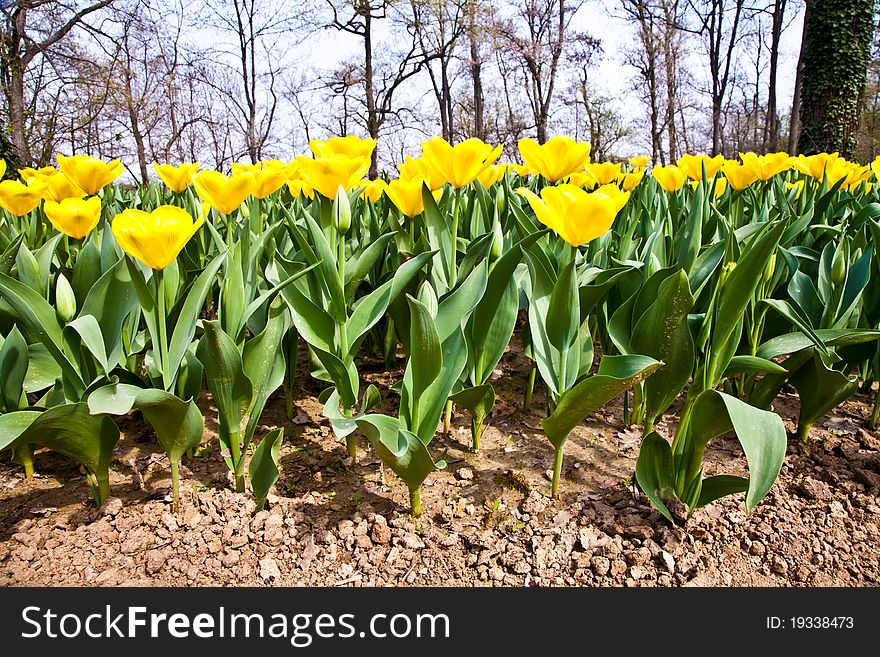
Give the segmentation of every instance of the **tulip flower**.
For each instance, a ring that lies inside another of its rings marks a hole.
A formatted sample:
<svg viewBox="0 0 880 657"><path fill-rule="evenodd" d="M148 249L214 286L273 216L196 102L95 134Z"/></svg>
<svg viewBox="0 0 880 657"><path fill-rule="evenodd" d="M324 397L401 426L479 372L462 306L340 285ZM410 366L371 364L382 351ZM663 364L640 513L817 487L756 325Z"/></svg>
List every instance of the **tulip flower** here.
<svg viewBox="0 0 880 657"><path fill-rule="evenodd" d="M57 159L61 172L76 186L84 191L86 195L93 195L120 176L124 170L122 163L118 159L107 163L91 156L79 155L67 157L59 154Z"/></svg>
<svg viewBox="0 0 880 657"><path fill-rule="evenodd" d="M308 183L308 182L300 178L294 178L289 180L287 184L292 196L297 199L301 195L302 195L311 200L314 196L314 190Z"/></svg>
<svg viewBox="0 0 880 657"><path fill-rule="evenodd" d="M376 139L368 138L364 139L354 136L347 136L343 137L336 137L325 140L313 140L309 142L309 146L316 159L340 156L352 158L360 158L371 159L377 143Z"/></svg>
<svg viewBox="0 0 880 657"><path fill-rule="evenodd" d="M240 207L247 197L253 192L255 184L254 174L246 172L227 176L219 172L211 170L205 170L196 174L193 179L193 186L199 197L223 214L230 214Z"/></svg>
<svg viewBox="0 0 880 657"><path fill-rule="evenodd" d="M363 180L358 186L364 188L359 197L372 203L376 203L380 199L387 188L387 184L384 180L378 179L376 180Z"/></svg>
<svg viewBox="0 0 880 657"><path fill-rule="evenodd" d="M387 188L385 192L394 205L401 213L410 218L414 217L424 211L424 203L422 195L422 189L425 181L418 179L407 180L399 179L388 183Z"/></svg>
<svg viewBox="0 0 880 657"><path fill-rule="evenodd" d="M726 179L732 188L736 190L743 189L757 180L757 176L752 169L734 161L727 161L721 169Z"/></svg>
<svg viewBox="0 0 880 657"><path fill-rule="evenodd" d="M621 172L621 166L619 163L605 162L587 163L582 174L584 181L593 181L588 185L579 184L579 186L587 186L594 187L608 184L616 180ZM571 179L578 174L572 174Z"/></svg>
<svg viewBox="0 0 880 657"><path fill-rule="evenodd" d="M530 169L552 182L556 182L565 178L571 174L582 170L589 161L590 144L586 142L578 142L568 136L555 136L542 145L529 138L520 139L518 143L519 152L525 163Z"/></svg>
<svg viewBox="0 0 880 657"><path fill-rule="evenodd" d="M439 171L447 182L456 188L461 188L469 184L501 155L502 146L492 147L479 139L471 138L453 146L440 136L422 143L423 157Z"/></svg>
<svg viewBox="0 0 880 657"><path fill-rule="evenodd" d="M157 174L164 184L172 191L176 193L183 193L192 183L195 175L199 168L199 163L182 163L176 167L169 164L164 164L154 163L153 166Z"/></svg>
<svg viewBox="0 0 880 657"><path fill-rule="evenodd" d="M870 167L876 179L880 180L880 154L870 163Z"/></svg>
<svg viewBox="0 0 880 657"><path fill-rule="evenodd" d="M721 169L725 161L724 156L719 154L713 157L706 155L697 155L685 154L677 162L678 167L690 178L696 180L702 180L703 176L703 170L705 167L706 176L710 178L714 177Z"/></svg>
<svg viewBox="0 0 880 657"><path fill-rule="evenodd" d="M667 193L672 193L678 190L683 186L687 176L685 172L676 165L667 165L665 166L654 166L652 169L652 175Z"/></svg>
<svg viewBox="0 0 880 657"><path fill-rule="evenodd" d="M804 188L805 184L805 180L798 180L794 182L785 182L786 186L789 191L796 190L795 194L795 198L799 199Z"/></svg>
<svg viewBox="0 0 880 657"><path fill-rule="evenodd" d="M505 165L490 165L483 170L478 176L477 179L483 187L487 189L504 178L507 168Z"/></svg>
<svg viewBox="0 0 880 657"><path fill-rule="evenodd" d="M839 153L820 153L812 156L800 155L790 160L791 168L810 176L817 180L822 181L827 168L835 163L839 157Z"/></svg>
<svg viewBox="0 0 880 657"><path fill-rule="evenodd" d="M85 192L74 184L62 173L57 173L46 177L34 177L28 186L40 189L40 193L45 200L59 202L69 198L74 198L81 199L86 196Z"/></svg>
<svg viewBox="0 0 880 657"><path fill-rule="evenodd" d="M855 163L849 162L843 158L838 158L829 163L824 171L828 186L832 187L842 179L845 180L841 186L849 188L857 187L862 181L870 177L871 171L870 166L862 166Z"/></svg>
<svg viewBox="0 0 880 657"><path fill-rule="evenodd" d="M123 251L154 270L162 271L172 263L186 244L204 222L204 215L196 220L185 210L176 206L162 205L150 213L136 209L126 209L114 218L111 225L112 231Z"/></svg>
<svg viewBox="0 0 880 657"><path fill-rule="evenodd" d="M720 198L724 193L727 187L727 180L723 178L720 178L714 182L714 194L715 198ZM701 181L693 181L689 184L695 189L697 188Z"/></svg>
<svg viewBox="0 0 880 657"><path fill-rule="evenodd" d="M786 171L791 167L789 154L781 152L761 155L750 152L748 153L738 153L744 166L754 173L755 177L760 180L766 181L781 172Z"/></svg>
<svg viewBox="0 0 880 657"><path fill-rule="evenodd" d="M28 184L35 180L39 180L43 181L50 177L60 173L55 167L47 166L39 169L29 168L25 168L19 169L19 174L22 180L23 181Z"/></svg>
<svg viewBox="0 0 880 657"><path fill-rule="evenodd" d="M399 165L399 179L407 181L420 180L424 181L432 191L440 189L445 184L446 179L442 172L430 161L426 157L414 158L406 156L404 163Z"/></svg>
<svg viewBox="0 0 880 657"><path fill-rule="evenodd" d="M313 189L329 199L334 199L337 190L341 185L346 191L355 187L362 180L369 170L371 159L358 156L335 155L330 157L313 159L305 157L297 157L297 163L304 178Z"/></svg>
<svg viewBox="0 0 880 657"><path fill-rule="evenodd" d="M4 159L0 159L0 179L2 179L6 172L7 168L7 164Z"/></svg>
<svg viewBox="0 0 880 657"><path fill-rule="evenodd" d="M44 204L44 211L49 220L58 231L76 239L82 239L97 226L101 216L101 201L99 197L93 196L84 200L77 197L69 197L57 202L53 200L47 200Z"/></svg>
<svg viewBox="0 0 880 657"><path fill-rule="evenodd" d="M19 181L9 180L0 181L0 206L18 218L32 211L40 204L42 186L31 187L24 184Z"/></svg>
<svg viewBox="0 0 880 657"><path fill-rule="evenodd" d="M255 183L253 195L262 200L285 185L288 181L290 177L289 169L285 168L267 169L259 169L254 172Z"/></svg>
<svg viewBox="0 0 880 657"><path fill-rule="evenodd" d="M555 231L567 242L575 247L585 244L603 235L609 231L616 216L629 197L629 192L623 192L615 185L602 186L593 193L589 193L574 185L562 184L557 186L542 188L540 197L526 188L517 189L517 193L527 199L539 221Z"/></svg>
<svg viewBox="0 0 880 657"><path fill-rule="evenodd" d="M524 164L508 163L507 166L508 170L517 175L521 177L525 178L531 175L535 175L535 172L531 170L529 166Z"/></svg>
<svg viewBox="0 0 880 657"><path fill-rule="evenodd" d="M637 186L643 179L645 174L644 169L637 169L636 171L630 172L625 172L618 175L617 181L624 191L629 191Z"/></svg>
<svg viewBox="0 0 880 657"><path fill-rule="evenodd" d="M628 158L628 162L634 169L639 170L644 170L650 162L651 160L649 156L636 156Z"/></svg>

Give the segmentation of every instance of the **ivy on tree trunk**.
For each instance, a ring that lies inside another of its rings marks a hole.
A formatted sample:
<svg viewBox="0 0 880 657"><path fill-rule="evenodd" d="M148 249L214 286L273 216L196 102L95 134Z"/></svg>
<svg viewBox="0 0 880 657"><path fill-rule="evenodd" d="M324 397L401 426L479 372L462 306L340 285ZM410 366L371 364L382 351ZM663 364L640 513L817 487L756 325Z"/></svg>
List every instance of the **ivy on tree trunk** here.
<svg viewBox="0 0 880 657"><path fill-rule="evenodd" d="M804 38L803 63L803 77L800 101L801 129L798 142L798 150L803 153L838 152L845 157L851 157L855 149L861 104L861 97L864 90L872 36L875 0L808 0L808 10Z"/></svg>

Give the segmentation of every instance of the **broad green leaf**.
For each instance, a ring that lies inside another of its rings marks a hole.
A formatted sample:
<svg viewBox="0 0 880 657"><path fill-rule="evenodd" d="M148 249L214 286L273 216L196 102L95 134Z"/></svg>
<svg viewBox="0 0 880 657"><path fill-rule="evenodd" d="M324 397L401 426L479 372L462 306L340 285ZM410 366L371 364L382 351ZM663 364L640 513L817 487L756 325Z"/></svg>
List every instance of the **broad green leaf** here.
<svg viewBox="0 0 880 657"><path fill-rule="evenodd" d="M179 368L184 356L184 352L189 348L195 334L197 321L207 296L216 281L217 274L226 257L226 252L216 255L196 279L189 291L177 319L170 341L168 352L171 380L175 380ZM164 317L158 320L163 321Z"/></svg>
<svg viewBox="0 0 880 657"><path fill-rule="evenodd" d="M410 432L399 428L398 419L382 415L368 414L357 420L357 424L383 462L403 480L411 491L418 489L430 473L446 467L445 461L434 462L426 447L419 438Z"/></svg>
<svg viewBox="0 0 880 657"><path fill-rule="evenodd" d="M0 379L3 383L0 387L0 408L5 413L19 410L23 395L25 381L29 367L29 355L28 346L24 338L16 326L14 326L0 347Z"/></svg>
<svg viewBox="0 0 880 657"><path fill-rule="evenodd" d="M94 316L100 328L106 360L111 369L121 361L123 355L122 332L126 318L137 309L138 298L125 258L121 258L113 266L97 279L87 293L80 310L80 317L88 315Z"/></svg>
<svg viewBox="0 0 880 657"><path fill-rule="evenodd" d="M580 323L579 300L575 275L575 264L573 259L562 269L551 293L546 320L546 327L547 335L551 345L561 352L568 350L571 346Z"/></svg>
<svg viewBox="0 0 880 657"><path fill-rule="evenodd" d="M38 293L20 282L4 274L0 274L0 296L15 310L17 319L28 334L43 344L56 361L72 386L74 395L79 396L86 388L78 370L63 349L64 341L63 333L54 310Z"/></svg>
<svg viewBox="0 0 880 657"><path fill-rule="evenodd" d="M821 358L815 357L799 368L790 378L790 383L797 389L800 402L800 410L798 426L801 437L806 438L806 433L816 421L851 397L858 389L859 381L857 376L848 377L842 372L826 367Z"/></svg>
<svg viewBox="0 0 880 657"><path fill-rule="evenodd" d="M349 408L354 406L357 402L360 381L358 373L352 361L344 362L335 355L317 348L313 348L314 353L327 372L339 393L344 404Z"/></svg>
<svg viewBox="0 0 880 657"><path fill-rule="evenodd" d="M664 501L675 497L675 480L673 466L673 457L670 445L664 438L655 432L649 432L642 441L635 472L639 487L658 511L672 523L675 524L673 517Z"/></svg>
<svg viewBox="0 0 880 657"><path fill-rule="evenodd" d="M437 377L440 372L443 361L443 355L441 351L441 341L434 321L426 307L416 299L408 296L407 300L410 310L411 319L410 328L410 359L406 370L405 379L409 384L404 386L404 395L402 399L402 403L418 404L428 388Z"/></svg>
<svg viewBox="0 0 880 657"><path fill-rule="evenodd" d="M0 450L5 449L14 443L19 436L42 414L42 411L23 410L0 414Z"/></svg>
<svg viewBox="0 0 880 657"><path fill-rule="evenodd" d="M86 314L76 318L65 327L65 331L72 332L78 334L83 344L88 350L100 366L103 371L105 377L109 377L109 374L112 367L108 362L107 355L105 351L104 341L101 328L94 316Z"/></svg>
<svg viewBox="0 0 880 657"><path fill-rule="evenodd" d="M266 499L271 488L277 481L279 477L279 452L281 443L283 439L283 428L276 428L261 439L252 456L248 467L248 471L252 489L256 499L256 507L258 511L263 509Z"/></svg>
<svg viewBox="0 0 880 657"><path fill-rule="evenodd" d="M53 386L62 374L61 368L43 344L38 342L28 346L28 371L23 385L26 393L37 393Z"/></svg>
<svg viewBox="0 0 880 657"><path fill-rule="evenodd" d="M695 365L695 350L687 319L695 301L690 292L688 279L683 269L662 280L654 301L637 321L630 339L630 347L633 352L645 355L662 362L664 366L645 383L646 407L646 419L651 422L675 401L690 379Z"/></svg>
<svg viewBox="0 0 880 657"><path fill-rule="evenodd" d="M706 478L702 481L700 495L696 507L703 507L711 502L729 495L747 491L749 486L749 479L741 477L729 475L719 475Z"/></svg>
<svg viewBox="0 0 880 657"><path fill-rule="evenodd" d="M772 361L755 356L742 355L735 356L730 360L724 374L727 378L728 377L740 374L761 374L765 373L776 374L787 374L788 372L784 367Z"/></svg>
<svg viewBox="0 0 880 657"><path fill-rule="evenodd" d="M545 434L556 449L561 449L572 429L588 416L629 388L635 383L642 381L664 364L650 357L638 355L604 356L596 375L584 379L562 395L554 412L542 422Z"/></svg>
<svg viewBox="0 0 880 657"><path fill-rule="evenodd" d="M283 382L286 366L282 345L283 340L288 328L286 304L280 299L276 298L269 310L269 319L263 331L245 343L242 355L243 372L250 382L252 390L250 404L247 410L248 418L246 433L246 443L252 437L269 396L280 387Z"/></svg>
<svg viewBox="0 0 880 657"><path fill-rule="evenodd" d="M763 303L767 304L779 313L783 317L790 322L804 334L808 336L812 341L814 346L827 355L828 351L824 343L818 336L810 325L809 320L800 314L788 301L776 299L763 299Z"/></svg>

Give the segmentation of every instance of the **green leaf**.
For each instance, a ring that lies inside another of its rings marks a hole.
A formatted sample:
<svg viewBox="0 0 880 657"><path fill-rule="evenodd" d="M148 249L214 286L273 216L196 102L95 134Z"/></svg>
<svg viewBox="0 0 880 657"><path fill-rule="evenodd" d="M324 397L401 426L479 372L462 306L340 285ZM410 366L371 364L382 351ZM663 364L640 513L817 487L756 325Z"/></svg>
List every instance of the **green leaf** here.
<svg viewBox="0 0 880 657"><path fill-rule="evenodd" d="M689 487L690 482L699 480L706 446L711 439L733 430L745 453L749 467L749 483L745 506L750 510L755 507L771 488L781 469L787 446L787 436L781 418L774 413L756 408L736 398L714 390L707 390L697 397L688 416L687 432L678 445L674 445L675 470L677 475L676 486L679 498L694 509L700 497L699 487Z"/></svg>
<svg viewBox="0 0 880 657"><path fill-rule="evenodd" d="M579 300L575 275L575 264L573 259L562 269L556 281L551 294L546 319L546 331L550 344L561 352L567 351L571 346L580 323Z"/></svg>
<svg viewBox="0 0 880 657"><path fill-rule="evenodd" d="M0 274L0 295L15 311L17 320L27 332L44 345L59 365L73 388L72 393L77 397L82 394L86 387L77 368L63 350L64 340L63 333L54 310L38 293L20 282L4 274Z"/></svg>
<svg viewBox="0 0 880 657"><path fill-rule="evenodd" d="M136 409L141 411L145 419L155 431L160 445L172 461L178 462L187 451L198 447L202 439L204 428L204 421L201 413L193 400L185 401L168 392L157 389L143 389L127 384L111 384L94 390L88 397L88 408L92 415L125 415Z"/></svg>
<svg viewBox="0 0 880 657"><path fill-rule="evenodd" d="M349 409L357 403L360 382L358 373L352 361L344 362L334 354L313 347L315 355L324 367L338 391L343 402Z"/></svg>
<svg viewBox="0 0 880 657"><path fill-rule="evenodd" d="M287 308L281 299L276 298L269 308L269 317L265 329L245 344L242 355L243 372L250 382L252 392L249 406L247 410L248 420L244 445L249 442L253 435L268 398L283 383L286 366L282 344L285 335L288 329Z"/></svg>
<svg viewBox="0 0 880 657"><path fill-rule="evenodd" d="M29 355L28 346L24 338L16 326L14 326L0 347L0 379L3 383L0 387L0 407L5 414L19 409L23 395L25 382L29 366Z"/></svg>
<svg viewBox="0 0 880 657"><path fill-rule="evenodd" d="M407 400L418 402L425 392L437 377L442 367L443 357L441 350L441 341L434 321L426 307L412 296L406 296L411 315L410 334L410 357L406 371L405 378L404 394L402 405Z"/></svg>
<svg viewBox="0 0 880 657"><path fill-rule="evenodd" d="M554 412L542 422L544 431L551 443L557 450L562 448L571 430L585 418L616 397L635 383L644 380L664 364L650 357L638 355L626 355L622 356L604 356L600 364L597 374L584 379L562 395Z"/></svg>
<svg viewBox="0 0 880 657"><path fill-rule="evenodd" d="M729 475L719 475L706 478L702 482L700 495L696 507L703 507L711 502L729 495L747 491L749 486L749 479L741 477Z"/></svg>
<svg viewBox="0 0 880 657"><path fill-rule="evenodd" d="M460 330L482 297L486 289L488 276L488 265L485 261L479 265L458 285L454 291L440 301L435 322L438 335L442 343L456 331Z"/></svg>
<svg viewBox="0 0 880 657"><path fill-rule="evenodd" d="M14 443L19 436L42 414L42 411L23 410L21 411L13 411L0 415L0 450L5 449Z"/></svg>
<svg viewBox="0 0 880 657"><path fill-rule="evenodd" d="M772 338L761 345L758 349L756 355L766 359L771 359L783 355L794 353L813 346L814 342L811 338L799 332L795 332ZM815 336L827 347L840 347L867 342L880 339L880 331L868 329L821 329L814 332Z"/></svg>
<svg viewBox="0 0 880 657"><path fill-rule="evenodd" d="M78 334L83 343L98 363L103 371L105 377L109 377L109 374L112 367L108 362L107 356L105 352L104 341L100 326L94 316L90 315L82 315L68 324L64 331Z"/></svg>
<svg viewBox="0 0 880 657"><path fill-rule="evenodd" d="M81 307L80 317L91 315L98 321L107 363L110 369L119 364L123 356L122 330L126 318L138 308L138 298L125 258L121 258L113 266L97 279L87 293Z"/></svg>
<svg viewBox="0 0 880 657"><path fill-rule="evenodd" d="M788 372L784 367L772 361L755 356L741 355L732 357L724 373L724 377L728 377L740 374L761 374L765 373L776 374L787 374Z"/></svg>
<svg viewBox="0 0 880 657"><path fill-rule="evenodd" d="M23 385L26 393L36 393L44 390L54 385L56 381L63 375L60 366L42 343L28 344L28 371Z"/></svg>
<svg viewBox="0 0 880 657"><path fill-rule="evenodd" d="M467 388L449 397L449 399L469 411L479 425L488 415L494 406L496 398L495 392L493 386L489 383Z"/></svg>
<svg viewBox="0 0 880 657"><path fill-rule="evenodd" d="M88 404L82 402L53 407L35 417L31 415L15 418L32 421L9 446L13 449L20 445L35 445L49 448L81 464L97 481L97 486L92 486L96 502L100 505L109 493L109 466L113 451L120 435L118 428L111 418L91 416Z"/></svg>
<svg viewBox="0 0 880 657"><path fill-rule="evenodd" d="M824 343L817 335L810 324L808 319L802 316L787 300L769 299L763 299L763 302L771 307L792 324L811 339L814 346L827 355L829 353Z"/></svg>
<svg viewBox="0 0 880 657"><path fill-rule="evenodd" d="M842 372L828 368L819 357L815 357L796 370L790 379L790 383L797 389L800 400L800 411L798 424L800 436L806 439L808 430L816 421L851 397L857 391L859 383L857 376L848 377Z"/></svg>
<svg viewBox="0 0 880 657"><path fill-rule="evenodd" d="M262 438L254 451L248 466L248 471L252 489L256 499L256 510L262 510L271 487L276 483L280 475L279 466L279 452L281 443L283 439L283 428L276 428Z"/></svg>
<svg viewBox="0 0 880 657"><path fill-rule="evenodd" d="M635 471L637 481L640 488L658 511L672 523L675 524L673 517L664 501L675 497L674 475L672 450L668 442L661 436L655 432L649 432L642 441Z"/></svg>
<svg viewBox="0 0 880 657"><path fill-rule="evenodd" d="M221 440L228 443L231 435L240 435L245 412L251 402L253 391L251 382L244 373L242 358L234 341L223 330L218 320L203 322L204 332L197 349L197 356L203 365L207 384L218 410ZM227 461L233 468L237 463Z"/></svg>
<svg viewBox="0 0 880 657"><path fill-rule="evenodd" d="M357 424L383 462L403 480L411 491L418 489L430 473L446 467L445 461L435 462L421 440L411 432L400 429L398 419L382 415L369 414L357 420Z"/></svg>
<svg viewBox="0 0 880 657"><path fill-rule="evenodd" d="M217 274L226 257L226 251L214 257L197 278L190 289L178 316L171 338L168 351L171 380L175 380L185 352L189 347L195 335L197 321L207 296L216 281ZM165 317L158 320L163 322Z"/></svg>
<svg viewBox="0 0 880 657"><path fill-rule="evenodd" d="M294 285L289 285L280 292L290 308L293 322L300 336L314 348L327 352L335 352L335 344L336 322L333 317L322 308L315 304ZM283 265L279 262L279 269L284 269Z"/></svg>
<svg viewBox="0 0 880 657"><path fill-rule="evenodd" d="M645 383L646 407L646 418L651 423L675 401L690 379L694 369L696 356L692 337L687 320L694 303L689 287L688 279L684 270L680 270L661 281L655 300L637 321L630 339L630 347L633 352L649 356L666 364Z"/></svg>

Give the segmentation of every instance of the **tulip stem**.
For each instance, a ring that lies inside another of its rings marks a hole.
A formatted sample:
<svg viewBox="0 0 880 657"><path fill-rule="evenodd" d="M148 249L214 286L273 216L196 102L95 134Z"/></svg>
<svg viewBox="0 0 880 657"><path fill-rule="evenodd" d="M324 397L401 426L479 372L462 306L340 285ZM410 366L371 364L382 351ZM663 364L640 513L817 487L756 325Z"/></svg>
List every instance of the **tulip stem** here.
<svg viewBox="0 0 880 657"><path fill-rule="evenodd" d="M528 412L530 409L536 380L537 366L536 361L531 361L531 367L525 391L523 403L523 411Z"/></svg>
<svg viewBox="0 0 880 657"><path fill-rule="evenodd" d="M555 451L553 476L551 486L551 496L553 499L557 499L558 488L561 474L563 459L563 446L559 446Z"/></svg>
<svg viewBox="0 0 880 657"><path fill-rule="evenodd" d="M879 386L875 397L872 414L868 426L870 429L874 429L877 425L880 418L880 388Z"/></svg>
<svg viewBox="0 0 880 657"><path fill-rule="evenodd" d="M413 516L417 517L421 515L421 510L420 487L414 489L410 489L410 496L411 512Z"/></svg>
<svg viewBox="0 0 880 657"><path fill-rule="evenodd" d="M159 362L162 374L163 388L167 391L171 389L167 334L167 324L164 273L163 270L154 270L154 276L156 281L158 314L157 319L159 335Z"/></svg>
<svg viewBox="0 0 880 657"><path fill-rule="evenodd" d="M179 489L180 485L179 468L179 459L171 459L171 466L172 490L172 512L176 514L180 509L180 502Z"/></svg>
<svg viewBox="0 0 880 657"><path fill-rule="evenodd" d="M479 451L481 444L481 439L483 431L483 418L478 415L472 415L472 451L475 453Z"/></svg>
<svg viewBox="0 0 880 657"><path fill-rule="evenodd" d="M444 423L444 434L449 436L450 432L452 414L453 410L453 404L452 400L447 400L445 408Z"/></svg>

